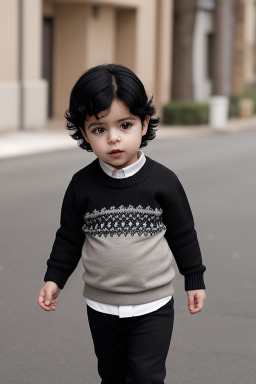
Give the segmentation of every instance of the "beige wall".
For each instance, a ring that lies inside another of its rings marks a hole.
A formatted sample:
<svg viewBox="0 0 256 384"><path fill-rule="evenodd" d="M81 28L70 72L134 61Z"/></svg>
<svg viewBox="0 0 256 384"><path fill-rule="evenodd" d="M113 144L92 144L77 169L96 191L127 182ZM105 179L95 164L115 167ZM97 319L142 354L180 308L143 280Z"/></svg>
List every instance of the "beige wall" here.
<svg viewBox="0 0 256 384"><path fill-rule="evenodd" d="M245 4L245 22L244 26L245 44L244 72L244 76L246 85L254 84L256 80L255 65L255 49L256 39L255 35L256 13L256 9L254 0L247 0Z"/></svg>
<svg viewBox="0 0 256 384"><path fill-rule="evenodd" d="M115 58L115 41L116 33L115 14L115 10L113 7L103 6L98 7L98 10L96 10L96 14L94 14L93 7L89 6L88 9L88 21L86 27L86 56L85 69L98 64L114 62Z"/></svg>
<svg viewBox="0 0 256 384"><path fill-rule="evenodd" d="M18 0L14 0L10 1L1 1L0 22L0 50L1 54L0 67L0 81L5 80L3 81L18 80L18 30L19 26L18 17Z"/></svg>
<svg viewBox="0 0 256 384"><path fill-rule="evenodd" d="M70 91L78 78L84 71L92 66L104 63L109 63L115 61L115 38L116 34L115 13L114 9L109 7L100 7L96 15L90 5L84 4L56 4L54 11L54 58L53 111L54 117L62 117L69 104Z"/></svg>
<svg viewBox="0 0 256 384"><path fill-rule="evenodd" d="M19 13L18 0L13 1L5 1L1 2L0 23L0 47L1 51L0 70L0 80L18 80L19 50ZM39 79L41 75L41 38L42 28L41 23L42 19L41 2L40 0L23 0L23 32L22 55L23 61L22 65L23 69L23 78L28 80L35 79Z"/></svg>
<svg viewBox="0 0 256 384"><path fill-rule="evenodd" d="M23 93L23 105L25 120L30 127L41 126L44 119L46 84L42 77L42 16L52 17L54 21L53 54L53 105L54 117L63 117L65 110L68 106L71 89L78 77L89 67L102 63L118 62L131 68L142 80L148 93L153 94L155 99L160 103L169 99L170 83L171 16L170 11L172 0L23 0L23 43L22 82L19 81L19 40L18 36L19 26L19 0L1 1L0 16L0 42L1 46L0 77L0 99L9 93L9 100L15 100L17 111L20 105L19 96ZM37 124L36 116L41 110L41 123ZM93 6L98 6L98 13L93 11ZM39 112L35 106L41 107Z"/></svg>
<svg viewBox="0 0 256 384"><path fill-rule="evenodd" d="M119 64L125 65L132 70L135 71L135 50L136 36L135 32L136 26L136 9L121 9L117 9L116 14L116 37L115 35L116 43L116 52L115 61Z"/></svg>
<svg viewBox="0 0 256 384"><path fill-rule="evenodd" d="M43 0L43 16L46 17L54 17L55 13L55 7L54 3L50 2L50 0Z"/></svg>
<svg viewBox="0 0 256 384"><path fill-rule="evenodd" d="M57 4L59 3L63 3L78 4L85 3L98 5L102 5L116 7L122 8L123 7L127 8L131 7L131 8L143 6L149 1L152 1L150 0L50 0L48 1L52 1Z"/></svg>
<svg viewBox="0 0 256 384"><path fill-rule="evenodd" d="M82 71L93 65L102 63L119 62L132 68L142 80L149 94L161 93L161 87L165 87L165 94L166 99L166 90L169 83L169 76L161 81L161 85L157 87L156 75L157 11L157 0L114 0L110 1L102 0L63 0L56 0L51 3L54 4L55 30L54 48L55 52L54 65L55 90L54 95L54 115L58 117L63 116L63 111L67 106L67 93L76 72L76 79ZM66 43L72 51L81 50L75 63L66 57L65 59L69 64L66 69L60 68L60 64L63 60ZM92 5L98 5L98 17L93 16ZM49 7L50 1L47 1L48 12L53 12ZM67 23L69 32L63 31ZM162 2L168 4L169 0ZM86 18L86 23L81 20ZM66 87L62 80L65 79ZM164 69L160 64L160 70Z"/></svg>
<svg viewBox="0 0 256 384"><path fill-rule="evenodd" d="M0 129L17 129L21 127L24 129L37 129L45 126L46 116L47 84L41 78L41 66L42 58L41 54L42 32L42 19L41 0L23 0L22 4L17 0L10 1L2 1L0 8L0 47L1 51L0 70L0 100L1 112Z"/></svg>
<svg viewBox="0 0 256 384"><path fill-rule="evenodd" d="M136 73L143 82L145 86L147 93L154 94L156 90L155 72L156 68L156 49L157 13L156 0L145 0L140 2L140 6L137 8L136 31L136 40L135 63L135 69Z"/></svg>
<svg viewBox="0 0 256 384"><path fill-rule="evenodd" d="M166 103L170 101L171 95L171 84L172 62L171 58L172 56L172 34L173 30L172 25L173 0L158 0L157 36L156 49L156 69L154 78L156 83L155 88L154 98L156 102L159 111L160 116L162 112L162 106Z"/></svg>
<svg viewBox="0 0 256 384"><path fill-rule="evenodd" d="M88 19L88 7L84 5L57 4L55 10L53 52L54 53L53 60L54 65L53 72L53 111L54 117L63 117L65 111L68 106L69 96L71 89L79 75L85 70L86 64L86 59L85 55L86 47L86 27Z"/></svg>
<svg viewBox="0 0 256 384"><path fill-rule="evenodd" d="M23 47L23 75L24 79L29 80L33 80L41 78L41 72L42 70L41 65L42 61L41 52L42 28L42 17L41 0L23 0L23 10L24 14L23 23L23 38L24 42Z"/></svg>
<svg viewBox="0 0 256 384"><path fill-rule="evenodd" d="M171 78L172 24L172 0L89 0L66 0L62 1L57 0L53 2L45 1L44 11L46 15L54 15L55 28L54 49L54 117L62 117L68 105L69 94L74 82L83 71L90 67L98 64L116 62L128 66L140 77L145 86L147 93L153 96L161 115L161 106L170 100ZM93 10L94 4L98 9ZM75 55L76 61L72 60Z"/></svg>
<svg viewBox="0 0 256 384"><path fill-rule="evenodd" d="M254 0L237 0L237 8L238 10L236 19L235 30L233 75L233 93L238 94L243 93L248 88L255 85L256 78L255 57L255 41L256 43L255 34L255 9Z"/></svg>

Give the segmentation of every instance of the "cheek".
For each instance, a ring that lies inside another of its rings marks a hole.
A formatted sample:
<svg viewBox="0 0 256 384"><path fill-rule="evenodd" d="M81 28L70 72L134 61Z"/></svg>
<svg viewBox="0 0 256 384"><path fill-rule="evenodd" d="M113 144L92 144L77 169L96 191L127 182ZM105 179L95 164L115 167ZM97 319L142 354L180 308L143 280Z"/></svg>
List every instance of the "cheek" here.
<svg viewBox="0 0 256 384"><path fill-rule="evenodd" d="M90 144L94 152L96 152L100 151L104 148L104 144L101 140L97 139L98 140L90 140Z"/></svg>
<svg viewBox="0 0 256 384"><path fill-rule="evenodd" d="M142 133L139 133L137 136L137 145L140 145L142 140L142 136L143 138Z"/></svg>

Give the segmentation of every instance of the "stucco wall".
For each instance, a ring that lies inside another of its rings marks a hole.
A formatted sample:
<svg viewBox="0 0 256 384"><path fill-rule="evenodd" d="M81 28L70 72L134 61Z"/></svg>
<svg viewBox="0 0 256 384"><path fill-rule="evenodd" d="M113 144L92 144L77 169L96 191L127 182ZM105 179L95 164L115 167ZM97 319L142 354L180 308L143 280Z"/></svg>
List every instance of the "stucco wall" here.
<svg viewBox="0 0 256 384"><path fill-rule="evenodd" d="M41 0L23 0L22 4L17 0L13 1L9 1L1 2L0 23L1 60L0 63L0 97L1 113L0 130L17 129L20 127L27 129L37 129L45 126L46 118L46 107L47 85L41 78L41 68L42 56L41 58L42 19Z"/></svg>
<svg viewBox="0 0 256 384"><path fill-rule="evenodd" d="M7 115L2 114L0 129L19 128L21 114L24 128L36 129L44 126L46 119L47 91L47 82L42 79L42 40L43 16L52 17L54 22L53 35L53 117L62 117L68 105L70 92L72 87L77 79L87 68L100 63L113 62L118 62L128 66L141 78L149 95L153 94L155 99L159 103L168 100L170 95L171 33L172 17L170 12L172 0L23 0L22 27L22 55L19 56L20 39L18 34L19 26L19 15L18 0L2 2L0 16L0 39L2 58L0 62L0 103Z"/></svg>
<svg viewBox="0 0 256 384"><path fill-rule="evenodd" d="M18 38L17 40L18 32L18 0L12 1L1 1L0 24L0 50L1 54L0 67L0 81L13 81L18 80Z"/></svg>
<svg viewBox="0 0 256 384"><path fill-rule="evenodd" d="M245 49L244 76L246 85L255 84L256 80L256 57L255 51L256 39L255 35L256 29L256 8L254 0L248 0L245 4L245 19L246 21L244 25Z"/></svg>
<svg viewBox="0 0 256 384"><path fill-rule="evenodd" d="M86 69L86 59L85 55L86 47L86 27L88 20L88 5L79 5L61 4L56 6L55 10L54 27L53 56L53 113L54 117L63 117L65 110L68 106L69 96L71 89L78 77Z"/></svg>

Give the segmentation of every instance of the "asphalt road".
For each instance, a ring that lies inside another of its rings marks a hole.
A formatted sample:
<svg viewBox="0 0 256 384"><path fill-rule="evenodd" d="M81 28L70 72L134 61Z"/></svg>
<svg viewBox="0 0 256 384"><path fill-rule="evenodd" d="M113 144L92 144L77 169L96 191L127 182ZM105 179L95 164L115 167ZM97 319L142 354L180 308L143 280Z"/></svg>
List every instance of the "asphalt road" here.
<svg viewBox="0 0 256 384"><path fill-rule="evenodd" d="M182 276L177 276L175 283L175 322L172 342L167 364L167 384L256 384L256 303L255 299L256 243L255 227L256 223L256 171L256 130L231 134L219 134L207 137L156 141L145 150L146 154L166 165L177 173L187 193L193 211L204 260L207 267L205 278L207 289L207 302L203 311L196 315L190 315L187 309L187 301ZM86 310L82 293L82 267L80 263L61 294L56 313L46 313L37 306L37 296L42 285L46 263L58 225L61 203L64 191L73 173L93 160L93 155L79 149L67 151L30 156L0 161L0 174L1 255L0 264L0 351L0 384L95 384L99 383L93 347L87 321Z"/></svg>

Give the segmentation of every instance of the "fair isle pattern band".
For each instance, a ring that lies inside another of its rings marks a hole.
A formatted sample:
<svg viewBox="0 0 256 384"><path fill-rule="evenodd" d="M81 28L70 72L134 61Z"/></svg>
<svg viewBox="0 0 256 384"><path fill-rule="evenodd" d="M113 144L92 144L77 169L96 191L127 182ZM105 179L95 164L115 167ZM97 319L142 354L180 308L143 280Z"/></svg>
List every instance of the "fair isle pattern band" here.
<svg viewBox="0 0 256 384"><path fill-rule="evenodd" d="M82 230L87 234L92 236L105 237L109 236L113 237L115 235L120 236L122 235L127 236L128 234L133 236L136 234L139 236L152 236L166 229L162 221L162 209L153 209L149 206L144 208L140 205L136 207L130 205L126 207L122 205L117 209L114 205L109 209L103 208L99 211L95 210L91 213L87 212L84 216L85 223Z"/></svg>

